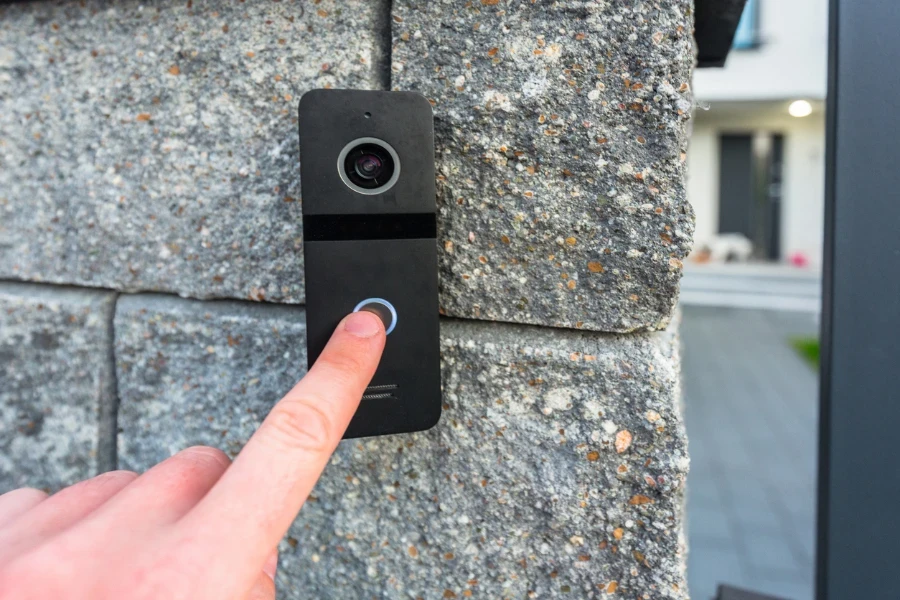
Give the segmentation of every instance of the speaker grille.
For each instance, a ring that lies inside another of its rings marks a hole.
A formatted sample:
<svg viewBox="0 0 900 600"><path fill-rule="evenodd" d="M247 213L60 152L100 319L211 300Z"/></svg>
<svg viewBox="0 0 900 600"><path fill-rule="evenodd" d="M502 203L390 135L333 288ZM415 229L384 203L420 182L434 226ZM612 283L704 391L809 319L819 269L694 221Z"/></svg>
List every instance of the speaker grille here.
<svg viewBox="0 0 900 600"><path fill-rule="evenodd" d="M376 385L367 387L362 397L363 400L373 400L380 399L397 398L396 393L398 386L397 384L383 384L381 385Z"/></svg>

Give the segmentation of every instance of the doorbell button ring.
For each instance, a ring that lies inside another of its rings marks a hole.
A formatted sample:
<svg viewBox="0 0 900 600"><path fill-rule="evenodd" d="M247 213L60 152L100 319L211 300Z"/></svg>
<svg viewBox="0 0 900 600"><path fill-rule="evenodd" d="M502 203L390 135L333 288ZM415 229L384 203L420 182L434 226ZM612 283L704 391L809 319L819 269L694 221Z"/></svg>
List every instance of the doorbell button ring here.
<svg viewBox="0 0 900 600"><path fill-rule="evenodd" d="M398 318L396 310L392 304L386 300L379 298L369 298L358 303L352 312L357 312L364 310L376 314L382 321L388 335L393 331L397 323Z"/></svg>

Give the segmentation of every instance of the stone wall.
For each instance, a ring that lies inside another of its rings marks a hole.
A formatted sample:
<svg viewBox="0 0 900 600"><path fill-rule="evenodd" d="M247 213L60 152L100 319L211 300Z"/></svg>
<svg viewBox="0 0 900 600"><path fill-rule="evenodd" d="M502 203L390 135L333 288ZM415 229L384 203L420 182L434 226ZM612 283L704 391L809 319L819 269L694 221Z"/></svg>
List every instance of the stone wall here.
<svg viewBox="0 0 900 600"><path fill-rule="evenodd" d="M304 90L322 87L420 90L434 104L438 177L444 416L430 432L344 442L282 546L278 583L284 598L513 598L576 597L686 598L682 504L687 455L679 403L677 323L671 323L682 263L693 229L683 181L693 55L690 2L382 2L321 0L317 2L34 2L0 6L0 492L25 484L53 490L113 466L142 470L189 444L213 444L234 456L273 404L305 370L305 325L296 105Z"/></svg>

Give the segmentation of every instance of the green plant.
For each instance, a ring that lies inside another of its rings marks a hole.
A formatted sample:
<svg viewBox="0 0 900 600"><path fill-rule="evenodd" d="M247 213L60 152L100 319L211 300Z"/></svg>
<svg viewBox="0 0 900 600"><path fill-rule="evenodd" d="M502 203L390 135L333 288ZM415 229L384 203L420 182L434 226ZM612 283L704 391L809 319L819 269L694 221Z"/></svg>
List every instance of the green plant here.
<svg viewBox="0 0 900 600"><path fill-rule="evenodd" d="M817 337L795 337L789 341L794 348L809 364L818 370L820 351L820 343Z"/></svg>

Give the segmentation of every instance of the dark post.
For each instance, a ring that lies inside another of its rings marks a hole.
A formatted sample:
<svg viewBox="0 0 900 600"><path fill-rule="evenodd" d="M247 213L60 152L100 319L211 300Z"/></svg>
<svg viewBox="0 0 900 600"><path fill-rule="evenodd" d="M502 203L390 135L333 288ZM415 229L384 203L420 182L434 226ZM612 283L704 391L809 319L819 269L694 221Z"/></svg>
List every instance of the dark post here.
<svg viewBox="0 0 900 600"><path fill-rule="evenodd" d="M900 4L893 0L831 0L825 267L822 332L821 413L817 578L817 600L841 600L851 598L896 598L900 589L900 520L897 507L900 496L900 470L896 458L900 433L900 163L900 113L896 107L900 91L900 38L895 34L900 23Z"/></svg>

